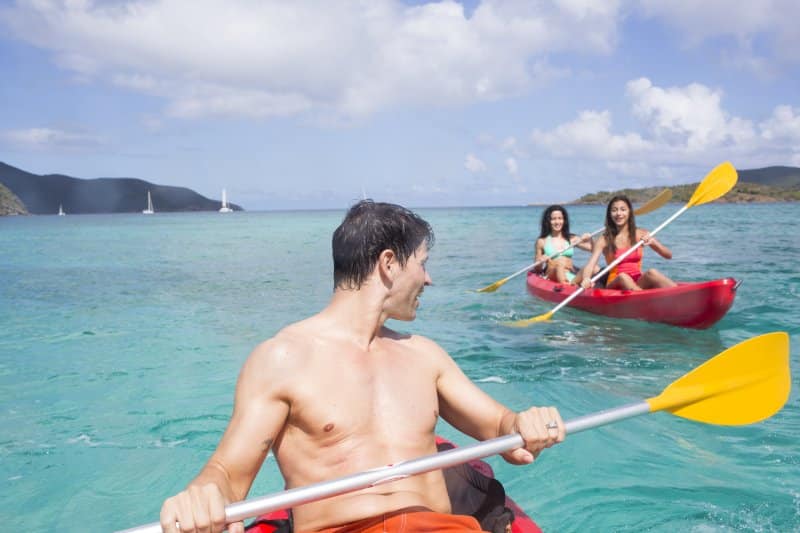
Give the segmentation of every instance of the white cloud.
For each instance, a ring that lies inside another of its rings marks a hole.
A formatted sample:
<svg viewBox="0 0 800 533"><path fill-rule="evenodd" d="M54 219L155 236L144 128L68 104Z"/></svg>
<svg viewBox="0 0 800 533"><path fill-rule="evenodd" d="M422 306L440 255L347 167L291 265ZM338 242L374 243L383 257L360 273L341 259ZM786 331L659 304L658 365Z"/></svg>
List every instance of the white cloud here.
<svg viewBox="0 0 800 533"><path fill-rule="evenodd" d="M546 156L565 159L601 161L607 168L628 176L648 176L666 179L670 168L708 165L731 159L740 169L779 164L795 164L800 154L800 109L787 105L777 105L770 117L756 124L753 120L732 115L722 106L723 92L695 83L682 87L660 88L645 78L628 81L626 88L633 116L640 120L644 134L634 132L614 133L610 111L582 111L575 120L559 125L548 131L534 130L531 135L531 144Z"/></svg>
<svg viewBox="0 0 800 533"><path fill-rule="evenodd" d="M246 118L251 117L263 118L296 114L310 109L312 104L307 98L300 94L278 93L271 93L263 91L242 89L236 90L230 88L207 86L196 86L193 91L184 93L180 98L172 102L168 109L168 115L181 118L196 118L204 116L233 116Z"/></svg>
<svg viewBox="0 0 800 533"><path fill-rule="evenodd" d="M629 133L622 135L615 135L611 133L611 115L609 111L582 111L577 119L559 126L548 132L534 130L531 136L534 145L552 155L559 157L594 159L624 159L640 157L651 150L651 144L636 133Z"/></svg>
<svg viewBox="0 0 800 533"><path fill-rule="evenodd" d="M517 178L519 173L519 168L517 160L512 157L508 157L504 162L506 168L509 174Z"/></svg>
<svg viewBox="0 0 800 533"><path fill-rule="evenodd" d="M660 88L655 86L646 78L641 78L627 83L627 92L633 103L633 114L646 122L656 137L670 144L684 144L689 151L699 151L729 143L737 144L751 140L756 135L751 122L737 117L730 117L721 107L722 93L695 82L685 87Z"/></svg>
<svg viewBox="0 0 800 533"><path fill-rule="evenodd" d="M501 142L501 150L507 151L514 152L518 146L517 140L514 136L510 136L506 138Z"/></svg>
<svg viewBox="0 0 800 533"><path fill-rule="evenodd" d="M775 108L771 117L759 124L761 135L766 141L776 142L785 141L800 147L800 108L795 109L788 105L780 105Z"/></svg>
<svg viewBox="0 0 800 533"><path fill-rule="evenodd" d="M7 142L20 147L31 149L42 149L59 147L64 148L76 148L101 144L101 139L94 136L48 128L30 128L23 129L0 131L0 137Z"/></svg>
<svg viewBox="0 0 800 533"><path fill-rule="evenodd" d="M473 173L479 173L484 172L488 169L485 163L474 155L470 153L471 154L467 154L464 165L466 169Z"/></svg>
<svg viewBox="0 0 800 533"><path fill-rule="evenodd" d="M0 8L0 24L8 33L53 53L56 63L85 80L104 80L166 99L169 113L185 118L212 114L265 117L311 111L348 118L364 116L396 104L429 105L455 105L512 95L566 73L565 69L550 65L548 55L559 52L610 53L616 45L620 1L595 2L568 0L540 4L522 0L484 0L468 18L462 5L451 0L410 6L398 0L316 2L311 0L294 1L134 0L125 3L111 2L38 0Z"/></svg>

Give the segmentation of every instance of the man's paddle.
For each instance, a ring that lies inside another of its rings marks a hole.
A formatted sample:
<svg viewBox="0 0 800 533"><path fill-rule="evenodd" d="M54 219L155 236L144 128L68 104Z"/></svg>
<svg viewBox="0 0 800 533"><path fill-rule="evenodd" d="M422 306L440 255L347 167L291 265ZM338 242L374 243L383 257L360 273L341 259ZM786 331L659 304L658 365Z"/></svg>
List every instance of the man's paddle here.
<svg viewBox="0 0 800 533"><path fill-rule="evenodd" d="M634 211L635 215L637 216L649 213L661 207L670 200L672 193L670 189L664 189L656 196L644 204ZM529 271L539 265L547 261L547 259L543 259L532 264L506 277L476 291L477 292L494 292L500 287L508 281L525 272ZM553 256L552 258L559 257L577 245L573 244ZM591 233L592 237L602 232L605 228L601 228Z"/></svg>
<svg viewBox="0 0 800 533"><path fill-rule="evenodd" d="M725 162L714 168L701 182L686 205L679 210L654 230L650 233L650 237L654 235L691 207L713 201L727 193L737 183L737 173L731 163ZM568 297L551 310L544 314L529 318L505 323L505 325L516 327L525 327L534 323L548 320L559 310L565 306L583 292L585 288L581 286ZM644 244L644 239L639 241L618 257L605 268L592 277L590 281L594 283L627 257Z"/></svg>
<svg viewBox="0 0 800 533"><path fill-rule="evenodd" d="M722 352L672 383L657 396L638 402L569 420L565 424L566 433L572 434L632 417L658 411L666 411L677 416L705 423L724 425L741 425L754 423L770 417L782 408L789 396L791 385L789 361L789 338L786 332L775 332L752 338ZM339 478L232 504L226 507L226 518L229 523L277 510L289 508L405 478L409 476L449 467L522 447L524 443L520 434L512 434L463 447ZM156 533L162 531L159 522L126 530L120 533Z"/></svg>

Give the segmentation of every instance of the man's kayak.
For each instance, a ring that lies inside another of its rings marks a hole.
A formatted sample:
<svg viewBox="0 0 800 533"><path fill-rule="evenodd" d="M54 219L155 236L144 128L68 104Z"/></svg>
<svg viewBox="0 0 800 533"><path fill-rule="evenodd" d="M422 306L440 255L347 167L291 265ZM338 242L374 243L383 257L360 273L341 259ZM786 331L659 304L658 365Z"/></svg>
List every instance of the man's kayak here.
<svg viewBox="0 0 800 533"><path fill-rule="evenodd" d="M479 521L483 530L495 533L541 533L541 528L507 496L501 483L495 479L491 466L484 461L476 460L468 463L443 470L454 514L472 515ZM246 528L247 533L292 533L291 515L286 511L277 511L260 516ZM437 446L440 452L455 447L452 443L437 436Z"/></svg>
<svg viewBox="0 0 800 533"><path fill-rule="evenodd" d="M614 290L598 288L588 289L574 298L568 305L572 307L600 315L617 318L635 319L697 329L706 329L720 320L732 306L739 283L733 277L703 282L678 283L676 287L653 289L638 291ZM550 281L530 271L527 276L528 291L533 295L549 302L560 303L579 288L574 285L562 284Z"/></svg>

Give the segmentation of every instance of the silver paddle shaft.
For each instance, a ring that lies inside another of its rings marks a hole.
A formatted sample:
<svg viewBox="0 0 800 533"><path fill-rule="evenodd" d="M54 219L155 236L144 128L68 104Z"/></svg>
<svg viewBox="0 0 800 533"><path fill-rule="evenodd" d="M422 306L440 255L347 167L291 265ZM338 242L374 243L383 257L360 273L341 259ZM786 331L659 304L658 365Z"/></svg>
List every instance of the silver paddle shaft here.
<svg viewBox="0 0 800 533"><path fill-rule="evenodd" d="M450 467L509 451L523 446L524 442L520 434L512 434L481 442L468 446L455 448L442 452L407 461L402 462L335 479L231 504L225 507L227 524L273 511L290 508L335 496L403 479L410 476ZM565 424L566 433L571 434L632 417L648 413L651 409L646 400L569 420ZM120 531L116 533L159 533L163 530L158 522Z"/></svg>

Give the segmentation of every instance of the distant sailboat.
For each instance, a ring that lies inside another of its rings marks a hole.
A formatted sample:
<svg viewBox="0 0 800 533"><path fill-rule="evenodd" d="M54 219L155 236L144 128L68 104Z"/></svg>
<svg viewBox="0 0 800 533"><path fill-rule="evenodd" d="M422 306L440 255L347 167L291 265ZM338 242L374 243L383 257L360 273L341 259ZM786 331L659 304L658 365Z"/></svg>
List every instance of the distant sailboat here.
<svg viewBox="0 0 800 533"><path fill-rule="evenodd" d="M148 189L147 196L147 208L141 212L143 213L141 214L147 214L145 215L154 214L154 210L150 192Z"/></svg>
<svg viewBox="0 0 800 533"><path fill-rule="evenodd" d="M221 207L219 210L220 213L228 213L233 212L233 209L229 208L227 202L227 198L226 191L224 188L222 191L222 202Z"/></svg>
<svg viewBox="0 0 800 533"><path fill-rule="evenodd" d="M66 213L65 213L61 204L60 203L59 208L58 216L65 216Z"/></svg>

